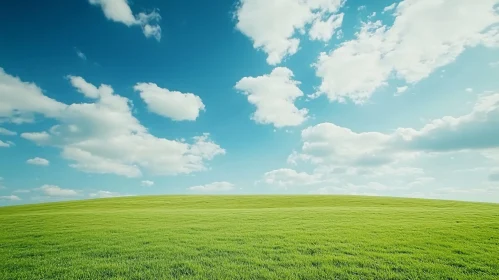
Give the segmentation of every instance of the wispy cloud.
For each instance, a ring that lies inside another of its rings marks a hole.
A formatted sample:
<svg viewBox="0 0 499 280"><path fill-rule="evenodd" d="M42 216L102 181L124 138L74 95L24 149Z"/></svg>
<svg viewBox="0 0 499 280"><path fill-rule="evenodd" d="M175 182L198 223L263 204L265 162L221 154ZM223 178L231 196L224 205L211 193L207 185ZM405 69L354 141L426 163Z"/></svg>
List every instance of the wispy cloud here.
<svg viewBox="0 0 499 280"><path fill-rule="evenodd" d="M81 59L86 61L87 59L86 55L81 51L77 48L75 48L75 51L78 57Z"/></svg>
<svg viewBox="0 0 499 280"><path fill-rule="evenodd" d="M225 182L215 182L208 184L189 187L188 189L192 191L209 192L216 192L229 191L233 189L234 189L234 184L227 182L223 181Z"/></svg>
<svg viewBox="0 0 499 280"><path fill-rule="evenodd" d="M18 201L21 200L18 196L14 195L9 195L11 196L0 196L0 200Z"/></svg>

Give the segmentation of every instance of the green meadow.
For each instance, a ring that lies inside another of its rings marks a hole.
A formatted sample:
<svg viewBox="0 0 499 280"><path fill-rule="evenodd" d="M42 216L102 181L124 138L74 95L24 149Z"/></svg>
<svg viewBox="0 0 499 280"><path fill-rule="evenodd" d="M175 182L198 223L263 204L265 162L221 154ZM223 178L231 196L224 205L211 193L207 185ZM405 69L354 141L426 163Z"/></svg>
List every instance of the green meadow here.
<svg viewBox="0 0 499 280"><path fill-rule="evenodd" d="M348 196L150 196L146 197L128 197L5 207L0 207L0 279L280 279L499 279L499 204L475 203L433 200Z"/></svg>

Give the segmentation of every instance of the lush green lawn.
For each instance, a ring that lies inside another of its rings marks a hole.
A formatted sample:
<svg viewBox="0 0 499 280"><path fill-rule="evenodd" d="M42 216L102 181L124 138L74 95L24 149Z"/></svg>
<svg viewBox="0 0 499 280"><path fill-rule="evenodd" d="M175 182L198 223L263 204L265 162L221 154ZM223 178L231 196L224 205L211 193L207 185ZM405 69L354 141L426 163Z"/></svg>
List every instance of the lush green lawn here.
<svg viewBox="0 0 499 280"><path fill-rule="evenodd" d="M409 199L344 196L158 196L104 199L0 208L0 279L262 279L499 279L499 204L487 204Z"/></svg>

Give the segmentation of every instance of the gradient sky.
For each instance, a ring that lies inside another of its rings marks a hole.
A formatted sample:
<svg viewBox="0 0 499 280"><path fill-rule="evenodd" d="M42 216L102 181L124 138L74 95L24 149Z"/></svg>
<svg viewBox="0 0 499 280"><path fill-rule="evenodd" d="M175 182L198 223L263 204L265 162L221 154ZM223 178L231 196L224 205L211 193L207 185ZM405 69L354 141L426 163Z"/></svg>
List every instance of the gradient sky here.
<svg viewBox="0 0 499 280"><path fill-rule="evenodd" d="M0 14L0 205L128 195L171 194L356 194L499 202L499 0L379 0L267 0L209 1L111 0L46 1L21 0L4 2Z"/></svg>

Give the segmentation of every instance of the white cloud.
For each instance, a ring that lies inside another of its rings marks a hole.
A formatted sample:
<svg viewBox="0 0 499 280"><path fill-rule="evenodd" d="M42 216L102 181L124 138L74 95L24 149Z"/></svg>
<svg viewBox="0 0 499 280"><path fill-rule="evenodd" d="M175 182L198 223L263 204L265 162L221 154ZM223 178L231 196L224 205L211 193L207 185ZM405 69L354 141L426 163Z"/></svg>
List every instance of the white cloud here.
<svg viewBox="0 0 499 280"><path fill-rule="evenodd" d="M149 180L145 180L141 181L141 186L145 187L149 187L154 185L154 182Z"/></svg>
<svg viewBox="0 0 499 280"><path fill-rule="evenodd" d="M479 97L472 111L468 114L457 117L446 116L428 123L420 129L406 128L399 128L391 134L376 132L354 132L349 129L330 123L323 123L304 129L301 135L303 144L300 152L291 154L288 160L292 164L300 160L309 161L316 164L330 164L338 166L378 166L394 162L398 160L411 158L421 153L429 153L472 150L487 151L497 151L499 147L499 102L499 93L484 95Z"/></svg>
<svg viewBox="0 0 499 280"><path fill-rule="evenodd" d="M9 143L5 142L4 143L1 139L0 141L0 147L10 147L11 145Z"/></svg>
<svg viewBox="0 0 499 280"><path fill-rule="evenodd" d="M448 151L471 150L486 150L499 148L499 130L496 129L499 127L499 92L494 94L480 95L471 112L468 114L456 117L447 116L432 121L419 130L398 128L397 133L404 141L400 145L406 149L428 151Z"/></svg>
<svg viewBox="0 0 499 280"><path fill-rule="evenodd" d="M466 88L465 91L469 93L472 93L473 91L473 89L471 88Z"/></svg>
<svg viewBox="0 0 499 280"><path fill-rule="evenodd" d="M304 129L301 134L303 143L300 158L310 161L317 164L327 163L339 165L375 165L388 162L391 160L388 156L384 148L385 144L389 142L391 136L376 132L372 132L356 133L347 128L341 127L331 123L323 123Z"/></svg>
<svg viewBox="0 0 499 280"><path fill-rule="evenodd" d="M397 4L398 3L394 3L390 5L385 7L383 10L383 13L393 10L394 10Z"/></svg>
<svg viewBox="0 0 499 280"><path fill-rule="evenodd" d="M397 87L396 95L400 95L405 92L408 88L408 86L403 86L401 87Z"/></svg>
<svg viewBox="0 0 499 280"><path fill-rule="evenodd" d="M118 197L123 196L123 195L117 192L113 192L109 191L100 190L94 193L90 193L89 196L89 197L96 198L107 198Z"/></svg>
<svg viewBox="0 0 499 280"><path fill-rule="evenodd" d="M275 185L280 187L297 186L302 186L315 184L321 182L320 175L316 174L309 174L305 172L298 172L292 169L282 168L284 169L279 169L270 171L265 173L263 177L263 182L270 185Z"/></svg>
<svg viewBox="0 0 499 280"><path fill-rule="evenodd" d="M23 82L17 77L12 76L4 72L3 68L0 68L0 122L12 122L17 123L32 122L34 114L42 114L51 117L58 115L65 109L66 105L44 96L41 89L32 83Z"/></svg>
<svg viewBox="0 0 499 280"><path fill-rule="evenodd" d="M205 107L200 97L191 93L184 93L177 91L171 91L165 88L161 88L153 83L139 83L134 86L134 90L139 92L141 97L146 104L149 110L150 111L177 121L188 120L192 121L197 119L200 111L204 111Z"/></svg>
<svg viewBox="0 0 499 280"><path fill-rule="evenodd" d="M234 87L248 97L248 101L256 106L256 112L251 116L255 122L263 124L272 124L276 127L293 126L299 125L307 119L308 109L298 109L294 104L295 100L304 94L298 87L300 82L293 80L293 75L292 71L284 67L276 67L270 74L256 77L243 77Z"/></svg>
<svg viewBox="0 0 499 280"><path fill-rule="evenodd" d="M234 189L234 184L227 182L224 181L220 182L215 182L208 184L204 185L200 185L189 187L188 189L192 191L209 192L220 192L229 191Z"/></svg>
<svg viewBox="0 0 499 280"><path fill-rule="evenodd" d="M114 174L129 177L138 177L142 175L140 168L136 165L124 163L117 160L111 159L104 156L101 156L97 153L95 154L87 150L74 147L64 147L63 149L62 156L66 159L76 162L69 166L87 173L108 174Z"/></svg>
<svg viewBox="0 0 499 280"><path fill-rule="evenodd" d="M44 166L48 166L50 162L47 159L36 157L35 158L29 159L26 161L28 164Z"/></svg>
<svg viewBox="0 0 499 280"><path fill-rule="evenodd" d="M6 129L1 127L0 128L0 135L13 136L17 135L17 133Z"/></svg>
<svg viewBox="0 0 499 280"><path fill-rule="evenodd" d="M161 17L157 11L154 11L148 14L144 13L140 13L136 16L134 16L130 7L127 0L89 0L89 3L93 5L100 6L106 18L115 22L123 23L127 26L141 25L144 35L148 38L153 36L158 42L161 38L161 28L157 23L160 21Z"/></svg>
<svg viewBox="0 0 499 280"><path fill-rule="evenodd" d="M72 86L74 87L81 93L85 96L89 98L95 99L100 97L103 96L109 95L113 93L113 89L110 86L106 85L102 85L98 88L91 84L87 82L81 77L68 75L67 77L69 80Z"/></svg>
<svg viewBox="0 0 499 280"><path fill-rule="evenodd" d="M18 196L14 195L9 195L11 196L0 196L0 199L3 200L17 201L21 200Z"/></svg>
<svg viewBox="0 0 499 280"><path fill-rule="evenodd" d="M490 61L489 66L493 68L498 67L499 67L499 61L495 62L491 62Z"/></svg>
<svg viewBox="0 0 499 280"><path fill-rule="evenodd" d="M88 0L93 5L100 5L106 17L111 20L116 22L120 22L128 26L134 25L137 21L133 15L131 10L126 0Z"/></svg>
<svg viewBox="0 0 499 280"><path fill-rule="evenodd" d="M146 37L147 38L153 37L158 41L160 41L161 37L161 27L157 24L150 24L153 22L159 22L161 19L161 17L157 11L154 11L148 14L142 13L138 14L137 18L142 27L143 33Z"/></svg>
<svg viewBox="0 0 499 280"><path fill-rule="evenodd" d="M295 35L297 31L304 32L306 25L319 18L327 17L331 20L331 15L337 12L342 5L344 1L340 0L240 0L235 16L237 20L236 28L253 41L253 47L257 49L261 49L268 55L267 60L267 64L274 65L280 63L284 58L297 52L300 41ZM331 29L334 23L327 23L328 26L316 27L313 36L322 39L329 36L328 34L333 32Z"/></svg>
<svg viewBox="0 0 499 280"><path fill-rule="evenodd" d="M208 133L195 137L189 142L169 140L164 138L158 138L150 134L132 114L131 102L126 98L115 94L111 86L103 85L96 87L79 77L69 76L70 81L78 91L93 99L94 103L78 103L67 105L44 96L38 98L49 104L55 104L63 110L39 110L46 116L60 122L47 131L22 133L21 137L31 140L40 145L49 145L61 148L63 157L73 162L71 166L85 172L94 173L110 173L130 177L137 177L142 175L142 169L146 169L153 173L166 175L183 174L206 170L205 162L212 159L217 155L225 154L225 150L209 139ZM9 106L13 111L23 108L24 104L11 101L7 99L0 106ZM34 94L18 91L18 100L29 100ZM37 89L37 93L42 94L38 87L32 85L29 87ZM17 79L18 84L24 85L21 81Z"/></svg>
<svg viewBox="0 0 499 280"><path fill-rule="evenodd" d="M50 140L51 136L51 135L44 131L45 132L39 132L23 133L22 132L21 137L34 142L41 145L46 143Z"/></svg>
<svg viewBox="0 0 499 280"><path fill-rule="evenodd" d="M72 197L77 196L80 194L76 191L71 189L63 189L55 185L43 185L39 190L43 192L46 195L52 197Z"/></svg>
<svg viewBox="0 0 499 280"><path fill-rule="evenodd" d="M325 94L330 100L343 102L349 99L356 103L363 103L370 97L375 90L387 84L388 79L394 77L413 84L427 77L436 69L452 62L466 49L479 45L490 47L495 47L499 45L499 28L493 25L499 22L499 17L493 9L498 0L469 1L465 0L404 0L398 5L395 13L396 17L392 27L385 26L380 21L364 23L355 39L343 43L336 49L329 53L321 53L315 65L317 76L323 80L316 95Z"/></svg>
<svg viewBox="0 0 499 280"><path fill-rule="evenodd" d="M336 15L331 15L325 22L319 17L315 19L309 32L309 38L312 40L320 40L326 42L330 40L334 34L336 30L341 27L344 15L345 14L341 13Z"/></svg>

